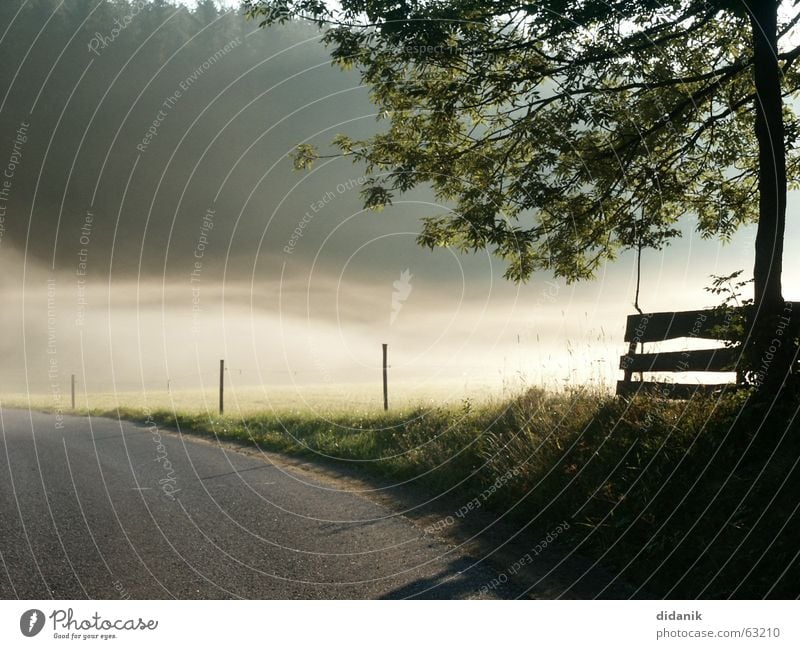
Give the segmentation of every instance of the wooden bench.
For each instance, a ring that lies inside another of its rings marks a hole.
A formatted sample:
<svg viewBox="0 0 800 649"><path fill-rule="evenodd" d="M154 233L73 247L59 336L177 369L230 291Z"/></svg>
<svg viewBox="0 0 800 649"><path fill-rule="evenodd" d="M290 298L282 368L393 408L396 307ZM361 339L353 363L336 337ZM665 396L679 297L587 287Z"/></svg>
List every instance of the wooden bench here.
<svg viewBox="0 0 800 649"><path fill-rule="evenodd" d="M633 373L654 372L674 373L679 372L732 372L737 370L738 350L724 347L720 348L650 353L637 353L637 345L681 338L695 338L707 340L718 340L712 330L726 323L727 316L719 311L708 309L702 310L628 315L624 340L629 344L628 353L620 357L620 367L624 372L624 379L617 383L616 394L621 395L631 394L641 390L656 390L663 396L678 398L687 398L699 391L711 392L724 389L735 389L742 379L737 372L737 383L709 384L690 384L633 380Z"/></svg>

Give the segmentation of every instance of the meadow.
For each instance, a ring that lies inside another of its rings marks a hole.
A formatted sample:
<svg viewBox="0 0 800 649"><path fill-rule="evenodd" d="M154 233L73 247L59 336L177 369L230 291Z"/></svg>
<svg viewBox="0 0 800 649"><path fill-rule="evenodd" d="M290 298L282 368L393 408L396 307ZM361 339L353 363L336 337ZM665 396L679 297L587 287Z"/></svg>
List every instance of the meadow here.
<svg viewBox="0 0 800 649"><path fill-rule="evenodd" d="M357 405L346 402L356 394L346 386L326 386L302 401L288 391L249 389L231 395L225 416L216 412L216 392L176 394L85 395L78 412L143 421L147 412L160 425L255 445L260 448L357 468L364 474L413 484L433 495L446 492L466 503L472 501L535 535L567 522L570 529L558 537L558 552L574 552L602 563L642 596L680 598L724 598L797 597L800 593L800 572L797 565L797 489L800 446L793 402L784 401L775 406L756 405L747 391L675 401L645 394L623 399L598 388L573 388L559 391L531 388L495 393L485 389L466 396L452 392L401 401L384 413L377 394ZM31 407L53 410L52 399L30 397ZM28 405L26 396L4 397L3 405Z"/></svg>

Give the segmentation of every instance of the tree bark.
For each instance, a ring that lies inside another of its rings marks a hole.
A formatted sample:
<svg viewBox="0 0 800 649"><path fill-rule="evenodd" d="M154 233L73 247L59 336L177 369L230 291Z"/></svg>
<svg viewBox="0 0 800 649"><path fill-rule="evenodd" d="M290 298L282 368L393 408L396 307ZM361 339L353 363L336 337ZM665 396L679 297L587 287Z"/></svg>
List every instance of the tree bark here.
<svg viewBox="0 0 800 649"><path fill-rule="evenodd" d="M781 72L778 60L777 18L778 4L777 0L750 0L748 4L753 38L754 62L754 79L756 92L755 109L755 133L758 145L759 165L759 216L755 245L754 280L754 305L750 331L753 350L753 361L763 368L765 354L775 336L774 329L784 307L781 282L787 194L786 159L784 141L783 109L781 91ZM771 387L784 379L789 368L776 358L771 358L763 381Z"/></svg>

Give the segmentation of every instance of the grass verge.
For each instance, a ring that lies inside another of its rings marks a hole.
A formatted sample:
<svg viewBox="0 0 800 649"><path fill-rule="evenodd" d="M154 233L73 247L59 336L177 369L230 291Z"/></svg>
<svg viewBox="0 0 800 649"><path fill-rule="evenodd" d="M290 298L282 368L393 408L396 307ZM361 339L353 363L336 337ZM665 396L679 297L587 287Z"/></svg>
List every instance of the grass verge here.
<svg viewBox="0 0 800 649"><path fill-rule="evenodd" d="M532 538L567 521L570 528L555 540L562 552L574 551L602 563L623 580L653 596L675 598L726 598L797 597L800 593L800 571L798 567L798 462L800 447L794 401L783 400L774 408L753 405L746 393L672 401L646 394L625 399L583 390L556 394L534 389L509 400L477 406L467 401L460 406L407 408L400 412L362 414L285 412L228 417L181 411L156 410L149 414L137 407L91 412L143 422L148 415L159 424L254 444L266 450L324 458L398 481L412 481L434 495L447 492L465 504L460 510L468 517L471 507L489 509L520 526L529 525Z"/></svg>

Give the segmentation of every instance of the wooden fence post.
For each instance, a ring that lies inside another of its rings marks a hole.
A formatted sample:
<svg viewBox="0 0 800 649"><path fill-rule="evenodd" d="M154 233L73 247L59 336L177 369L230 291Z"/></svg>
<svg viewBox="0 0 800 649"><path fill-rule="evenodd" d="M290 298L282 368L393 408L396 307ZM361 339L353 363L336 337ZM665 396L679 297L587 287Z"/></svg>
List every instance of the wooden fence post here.
<svg viewBox="0 0 800 649"><path fill-rule="evenodd" d="M219 387L219 414L223 414L224 410L224 359L221 359L220 362Z"/></svg>
<svg viewBox="0 0 800 649"><path fill-rule="evenodd" d="M382 355L383 359L382 363L383 383L383 392L384 410L388 412L388 384L387 361L387 352L388 344L384 343L382 345Z"/></svg>

